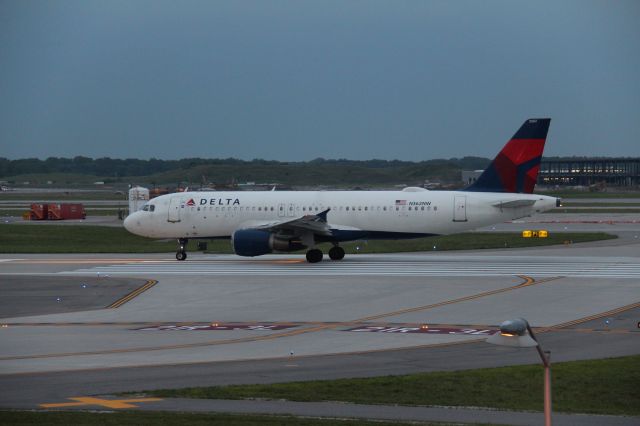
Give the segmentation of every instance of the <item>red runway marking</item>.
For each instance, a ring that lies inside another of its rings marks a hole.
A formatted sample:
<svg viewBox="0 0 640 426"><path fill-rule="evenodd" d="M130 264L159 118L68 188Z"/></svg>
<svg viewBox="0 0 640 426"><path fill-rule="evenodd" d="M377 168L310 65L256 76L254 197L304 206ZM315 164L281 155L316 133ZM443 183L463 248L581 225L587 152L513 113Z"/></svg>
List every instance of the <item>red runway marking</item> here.
<svg viewBox="0 0 640 426"><path fill-rule="evenodd" d="M134 330L139 331L224 331L239 330L262 331L269 331L282 330L290 328L297 327L296 325L288 324L220 324L214 323L207 325L165 325L140 328Z"/></svg>
<svg viewBox="0 0 640 426"><path fill-rule="evenodd" d="M432 334L466 335L481 335L488 336L496 333L496 330L482 329L483 330L466 328L429 328L425 326L411 327L374 326L367 326L363 327L358 327L345 330L343 331L356 332L392 333L398 333L402 334L409 333Z"/></svg>

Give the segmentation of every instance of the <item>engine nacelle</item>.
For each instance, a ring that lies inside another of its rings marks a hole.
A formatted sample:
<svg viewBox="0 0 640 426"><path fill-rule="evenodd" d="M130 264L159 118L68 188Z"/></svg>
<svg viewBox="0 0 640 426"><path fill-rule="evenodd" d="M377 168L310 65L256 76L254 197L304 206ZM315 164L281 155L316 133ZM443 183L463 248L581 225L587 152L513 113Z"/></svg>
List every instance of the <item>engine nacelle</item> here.
<svg viewBox="0 0 640 426"><path fill-rule="evenodd" d="M274 251L283 252L289 252L299 250L306 248L298 238L278 236L270 232L256 229L242 229L235 231L232 235L232 245L234 252L238 255L251 257L258 256L270 253Z"/></svg>

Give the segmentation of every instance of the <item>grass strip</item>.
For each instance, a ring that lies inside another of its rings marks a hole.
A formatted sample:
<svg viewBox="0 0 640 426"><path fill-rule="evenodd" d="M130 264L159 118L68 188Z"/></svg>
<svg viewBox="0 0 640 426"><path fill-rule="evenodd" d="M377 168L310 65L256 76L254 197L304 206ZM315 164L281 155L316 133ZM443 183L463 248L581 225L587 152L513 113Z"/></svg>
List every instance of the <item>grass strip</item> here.
<svg viewBox="0 0 640 426"><path fill-rule="evenodd" d="M562 207L640 207L640 202L579 202L573 202L569 201L567 202L562 202Z"/></svg>
<svg viewBox="0 0 640 426"><path fill-rule="evenodd" d="M501 409L543 411L543 370L541 364L495 368L448 372L439 372L357 379L297 382L266 385L242 385L218 387L207 387L145 392L151 395L162 397L221 399L239 399L260 398L297 401L338 401L365 404L393 404L415 406L464 406L487 407ZM559 412L639 416L640 409L640 355L608 359L557 363L552 366L553 396L553 409Z"/></svg>
<svg viewBox="0 0 640 426"><path fill-rule="evenodd" d="M628 198L640 198L640 193L636 191L622 192L599 192L577 191L566 190L550 191L539 190L535 192L542 195L551 196L566 199L578 198L579 199L605 199Z"/></svg>
<svg viewBox="0 0 640 426"><path fill-rule="evenodd" d="M131 234L123 228L115 227L76 225L48 225L0 224L0 252L5 253L134 253L169 252L176 250L176 241L159 242Z"/></svg>
<svg viewBox="0 0 640 426"><path fill-rule="evenodd" d="M544 214L552 213L581 214L613 214L611 213L619 214L640 213L640 208L576 208L578 207L569 209L558 208L546 211Z"/></svg>
<svg viewBox="0 0 640 426"><path fill-rule="evenodd" d="M0 224L0 253L166 253L175 251L177 247L175 240L163 241L153 240L133 235L123 228L114 227L78 225L20 224ZM553 233L547 238L522 238L520 233L495 233L466 233L447 236L422 238L407 240L386 240L356 241L343 244L346 253L383 253L446 250L490 249L510 247L527 247L593 241L616 238L614 235L603 233ZM232 253L231 245L228 240L209 240L207 253ZM196 249L196 240L191 240L186 250L191 251ZM325 252L329 250L330 244L324 244L319 246Z"/></svg>
<svg viewBox="0 0 640 426"><path fill-rule="evenodd" d="M589 233L550 233L547 238L523 238L521 233L483 232L477 232L404 240L374 240L349 242L341 244L347 254L364 253L421 252L426 251L487 249L532 247L604 240L618 238L614 235L599 232ZM330 248L330 244L323 244L319 246L325 253Z"/></svg>
<svg viewBox="0 0 640 426"><path fill-rule="evenodd" d="M118 208L85 208L86 216L112 216L116 217L118 214ZM9 216L16 217L20 217L30 209L27 208L23 209L0 209L0 219Z"/></svg>
<svg viewBox="0 0 640 426"><path fill-rule="evenodd" d="M94 412L74 411L53 412L0 411L0 425L22 426L57 425L92 426L96 425L105 426L155 426L159 425L192 426L209 426L213 425L228 426L349 426L403 426L416 425L416 422L406 423L342 419L323 419L286 416L252 415L183 413L163 412L149 412L135 411L99 413ZM443 423L418 423L427 426L448 426Z"/></svg>

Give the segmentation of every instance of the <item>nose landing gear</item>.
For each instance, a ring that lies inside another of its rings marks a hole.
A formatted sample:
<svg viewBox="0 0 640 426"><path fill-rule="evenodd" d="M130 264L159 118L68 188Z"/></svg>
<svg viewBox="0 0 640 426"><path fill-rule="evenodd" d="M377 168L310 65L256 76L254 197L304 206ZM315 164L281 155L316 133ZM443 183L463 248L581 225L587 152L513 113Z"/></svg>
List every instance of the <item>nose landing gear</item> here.
<svg viewBox="0 0 640 426"><path fill-rule="evenodd" d="M178 261L182 261L186 260L187 256L186 250L185 247L188 241L188 239L178 239L179 247L177 252L176 253L176 258Z"/></svg>

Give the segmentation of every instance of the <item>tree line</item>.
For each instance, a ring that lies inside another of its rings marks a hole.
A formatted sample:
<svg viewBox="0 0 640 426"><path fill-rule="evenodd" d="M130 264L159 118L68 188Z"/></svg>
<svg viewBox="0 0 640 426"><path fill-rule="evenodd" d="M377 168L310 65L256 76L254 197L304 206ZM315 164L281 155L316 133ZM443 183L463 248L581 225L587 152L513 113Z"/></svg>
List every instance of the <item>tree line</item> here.
<svg viewBox="0 0 640 426"><path fill-rule="evenodd" d="M471 157L430 160L418 162L395 160L383 160L379 159L365 160L330 159L319 158L305 162L283 162L270 160L256 159L248 161L231 158L223 159L188 158L176 160L165 160L153 158L147 160L137 159L115 159L107 157L94 159L82 156L77 156L72 158L50 157L46 159L31 158L11 160L0 156L0 177L6 177L26 174L69 173L118 178L128 177L145 176L176 170L186 170L200 166L236 166L241 167L262 166L284 166L288 165L303 166L338 166L371 168L375 169L398 168L413 166L427 167L434 166L447 166L460 169L478 169L486 167L490 160L478 157Z"/></svg>

